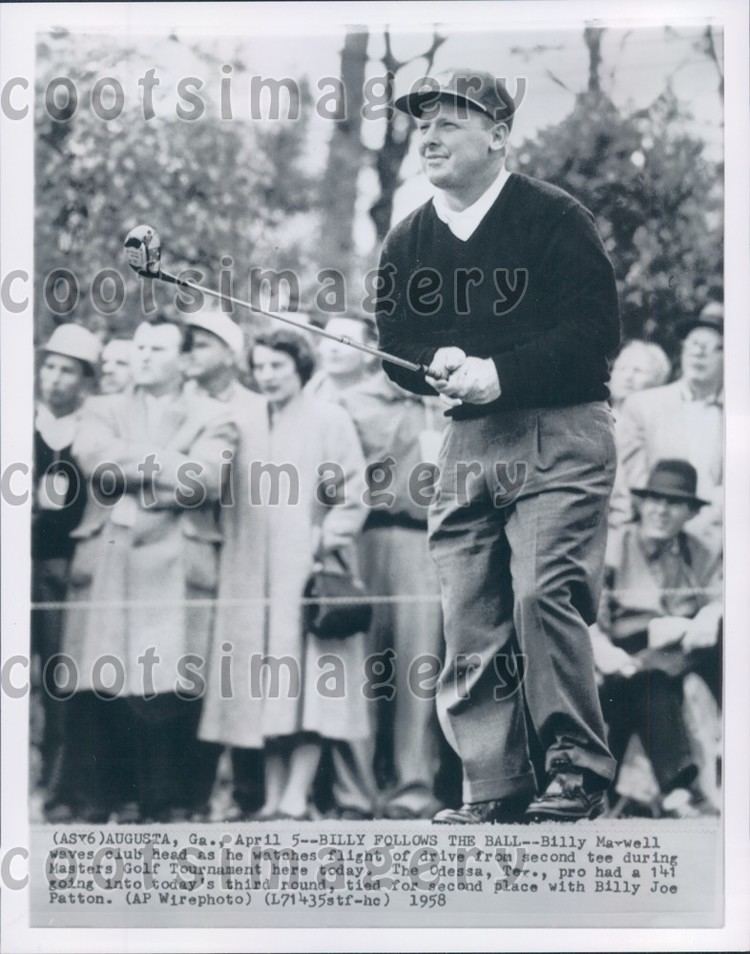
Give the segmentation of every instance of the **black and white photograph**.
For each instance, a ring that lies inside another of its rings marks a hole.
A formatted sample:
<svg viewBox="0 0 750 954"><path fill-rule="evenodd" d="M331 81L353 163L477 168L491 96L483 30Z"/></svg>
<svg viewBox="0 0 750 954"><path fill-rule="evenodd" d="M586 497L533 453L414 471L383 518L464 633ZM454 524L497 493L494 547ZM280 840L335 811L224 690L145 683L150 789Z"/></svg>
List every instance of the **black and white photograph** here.
<svg viewBox="0 0 750 954"><path fill-rule="evenodd" d="M747 602L748 337L747 332L747 11L731 3L627 5L555 3L417 4L16 4L3 10L2 122L3 892L29 918L11 950L139 950L167 944L170 950L322 949L739 950L750 929L742 900L748 883ZM394 948L382 928L421 929Z"/></svg>

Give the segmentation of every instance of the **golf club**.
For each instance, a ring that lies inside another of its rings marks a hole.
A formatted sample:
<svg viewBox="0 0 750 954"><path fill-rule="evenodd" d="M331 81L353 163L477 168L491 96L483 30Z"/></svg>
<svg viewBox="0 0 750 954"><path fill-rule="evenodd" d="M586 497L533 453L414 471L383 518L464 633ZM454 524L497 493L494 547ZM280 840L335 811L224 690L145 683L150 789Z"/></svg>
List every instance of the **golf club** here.
<svg viewBox="0 0 750 954"><path fill-rule="evenodd" d="M427 367L404 359L371 346L353 340L347 336L335 334L317 326L306 324L276 313L262 309L246 301L235 298L218 291L178 277L164 270L161 266L161 242L158 232L153 227L146 225L139 225L129 231L124 242L125 251L130 265L140 277L163 281L200 292L211 297L242 307L256 314L285 323L305 332L312 332L414 372L427 373Z"/></svg>

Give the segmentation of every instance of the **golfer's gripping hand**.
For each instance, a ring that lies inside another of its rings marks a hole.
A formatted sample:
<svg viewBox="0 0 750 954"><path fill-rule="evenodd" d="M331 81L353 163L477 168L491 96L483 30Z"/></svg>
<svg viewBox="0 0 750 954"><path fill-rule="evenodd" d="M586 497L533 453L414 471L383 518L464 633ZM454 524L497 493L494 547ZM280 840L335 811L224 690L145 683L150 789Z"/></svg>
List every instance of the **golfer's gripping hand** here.
<svg viewBox="0 0 750 954"><path fill-rule="evenodd" d="M500 397L501 389L495 364L492 360L468 356L459 348L455 347L439 348L434 356L426 375L426 380L443 397L448 398L457 403L485 404L493 401Z"/></svg>

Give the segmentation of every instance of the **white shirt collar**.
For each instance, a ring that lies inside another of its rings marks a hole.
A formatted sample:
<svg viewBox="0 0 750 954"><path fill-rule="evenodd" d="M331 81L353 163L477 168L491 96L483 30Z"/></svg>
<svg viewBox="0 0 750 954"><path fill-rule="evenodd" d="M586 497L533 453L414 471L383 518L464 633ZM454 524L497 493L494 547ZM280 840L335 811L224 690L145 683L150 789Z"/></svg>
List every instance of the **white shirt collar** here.
<svg viewBox="0 0 750 954"><path fill-rule="evenodd" d="M51 450L60 451L72 444L75 437L80 419L80 413L78 409L72 413L56 418L49 409L39 401L36 408L35 426L44 441Z"/></svg>
<svg viewBox="0 0 750 954"><path fill-rule="evenodd" d="M716 393L705 397L696 397L690 389L686 381L682 379L680 380L681 388L681 395L683 400L687 402L700 403L709 406L715 406L723 408L724 402L723 387L719 389Z"/></svg>
<svg viewBox="0 0 750 954"><path fill-rule="evenodd" d="M454 210L449 207L442 192L437 192L433 198L433 204L436 215L444 222L455 236L463 241L468 240L477 228L501 192L510 176L510 172L503 166L496 178L480 197L468 207L459 211Z"/></svg>

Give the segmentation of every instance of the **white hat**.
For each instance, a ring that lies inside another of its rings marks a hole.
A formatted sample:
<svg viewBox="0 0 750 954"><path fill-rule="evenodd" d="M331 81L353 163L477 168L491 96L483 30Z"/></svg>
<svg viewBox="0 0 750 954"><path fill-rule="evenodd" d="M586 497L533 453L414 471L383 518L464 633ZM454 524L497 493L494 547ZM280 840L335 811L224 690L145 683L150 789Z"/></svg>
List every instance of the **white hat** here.
<svg viewBox="0 0 750 954"><path fill-rule="evenodd" d="M101 350L101 343L98 337L82 326L74 323L65 323L56 328L41 350L45 352L50 352L77 359L93 366L97 364Z"/></svg>
<svg viewBox="0 0 750 954"><path fill-rule="evenodd" d="M216 336L230 348L238 359L243 357L244 349L244 336L239 325L217 305L209 305L197 312L186 316L185 321L188 326L205 330Z"/></svg>

